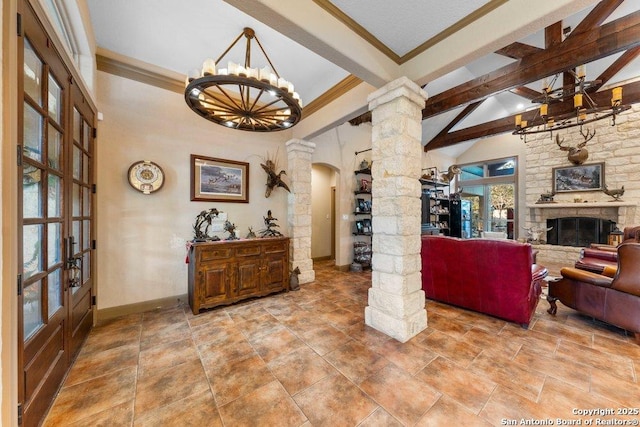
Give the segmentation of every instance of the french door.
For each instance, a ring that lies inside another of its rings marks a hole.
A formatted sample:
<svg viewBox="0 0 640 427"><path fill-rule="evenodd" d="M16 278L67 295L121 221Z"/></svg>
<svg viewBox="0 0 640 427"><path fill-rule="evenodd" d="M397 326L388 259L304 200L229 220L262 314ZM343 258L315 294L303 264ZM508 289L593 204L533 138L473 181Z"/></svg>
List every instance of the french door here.
<svg viewBox="0 0 640 427"><path fill-rule="evenodd" d="M19 40L19 83L18 184L19 290L18 306L19 320L19 401L21 405L23 426L37 425L49 406L65 374L91 327L93 318L93 211L92 206L94 143L94 112L87 102L27 1L22 1L20 9L23 32Z"/></svg>

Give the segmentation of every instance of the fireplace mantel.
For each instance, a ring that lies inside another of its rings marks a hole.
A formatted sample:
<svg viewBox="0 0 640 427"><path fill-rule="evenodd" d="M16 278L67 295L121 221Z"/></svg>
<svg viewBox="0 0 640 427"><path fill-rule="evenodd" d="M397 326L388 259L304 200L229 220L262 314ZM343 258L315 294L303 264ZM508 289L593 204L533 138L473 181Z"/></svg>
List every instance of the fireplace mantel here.
<svg viewBox="0 0 640 427"><path fill-rule="evenodd" d="M546 203L526 204L527 208L542 209L548 209L571 208L577 209L584 208L614 208L636 206L636 203L630 202L618 202L613 201L609 202L582 202L578 203L574 202L566 202Z"/></svg>
<svg viewBox="0 0 640 427"><path fill-rule="evenodd" d="M559 216L586 216L612 220L622 227L626 225L628 220L633 221L637 204L633 202L615 201L600 201L596 202L582 202L578 203L574 202L540 203L526 205L529 210L529 219L532 225L546 226L546 220L555 218Z"/></svg>

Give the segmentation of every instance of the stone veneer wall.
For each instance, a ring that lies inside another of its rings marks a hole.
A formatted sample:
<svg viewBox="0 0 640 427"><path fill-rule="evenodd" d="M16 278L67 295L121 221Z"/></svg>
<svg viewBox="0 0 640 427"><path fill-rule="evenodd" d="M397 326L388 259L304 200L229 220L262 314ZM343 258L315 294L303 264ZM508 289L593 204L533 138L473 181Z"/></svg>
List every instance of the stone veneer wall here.
<svg viewBox="0 0 640 427"><path fill-rule="evenodd" d="M589 157L585 164L604 162L604 181L610 190L624 186L625 192L621 200L634 205L620 209L619 228L640 224L640 209L636 209L640 201L640 104L634 104L631 109L616 118L616 126L610 126L608 119L590 124L591 129L595 124L596 134L585 146L589 152ZM614 199L600 191L595 191L557 194L554 199L559 203L571 203L575 197L580 196L583 202L579 208L539 209L532 207L541 195L552 189L552 168L571 166L567 158L567 152L559 149L554 138L550 139L548 134L528 136L526 146L526 204L525 227L546 227L546 217L553 218L561 216L588 216L612 219L612 207L589 206L589 202L608 202ZM579 248L544 245L536 245L539 250L538 262L557 262L564 263L577 259ZM579 131L578 127L559 132L560 139L564 138L563 145L575 146L584 140Z"/></svg>

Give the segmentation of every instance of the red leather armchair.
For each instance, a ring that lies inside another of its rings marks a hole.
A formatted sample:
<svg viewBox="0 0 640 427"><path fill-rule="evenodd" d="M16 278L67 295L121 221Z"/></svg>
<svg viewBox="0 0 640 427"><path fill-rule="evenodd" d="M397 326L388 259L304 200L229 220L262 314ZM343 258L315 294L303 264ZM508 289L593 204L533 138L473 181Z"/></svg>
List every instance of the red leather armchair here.
<svg viewBox="0 0 640 427"><path fill-rule="evenodd" d="M476 239L461 239L443 236L431 236L423 235L422 240L422 286L427 298L466 308L517 323L527 327L535 311L541 292L541 283L548 273L545 267L534 264L531 245L508 240Z"/></svg>
<svg viewBox="0 0 640 427"><path fill-rule="evenodd" d="M640 243L624 243L617 247L617 269L605 269L604 273L615 272L614 278L574 268L565 268L561 270L562 279L556 282L550 282L548 300L550 304L549 313L555 316L557 309L556 300L569 307L600 320L627 330L635 334L636 341L640 344Z"/></svg>

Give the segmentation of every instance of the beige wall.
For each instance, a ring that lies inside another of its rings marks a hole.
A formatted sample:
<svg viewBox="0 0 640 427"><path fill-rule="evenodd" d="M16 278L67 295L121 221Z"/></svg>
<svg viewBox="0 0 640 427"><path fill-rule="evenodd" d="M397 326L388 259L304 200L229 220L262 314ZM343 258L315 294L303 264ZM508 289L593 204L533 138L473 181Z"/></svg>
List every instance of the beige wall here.
<svg viewBox="0 0 640 427"><path fill-rule="evenodd" d="M102 309L185 294L187 290L186 242L193 237L192 226L200 211L214 207L228 214L228 219L237 226L240 236L244 237L251 225L255 232L264 228L263 218L269 209L278 220L282 233L287 234L287 192L281 188L275 189L268 199L264 197L266 174L260 165L268 154L273 157L278 152L279 167L286 170L287 155L283 144L289 139L289 131L261 134L231 130L207 121L193 113L186 105L182 95L109 74L98 72L98 102L105 119L98 123L97 174L97 204L98 308ZM190 202L190 154L248 162L250 174L249 203ZM125 175L129 166L137 160L150 160L159 164L165 172L166 182L161 191L145 196L129 186ZM228 234L223 232L218 235L225 239Z"/></svg>
<svg viewBox="0 0 640 427"><path fill-rule="evenodd" d="M331 254L331 226L333 213L331 209L331 198L332 186L335 181L334 172L331 168L323 165L314 164L312 168L312 225L311 258L329 257Z"/></svg>

